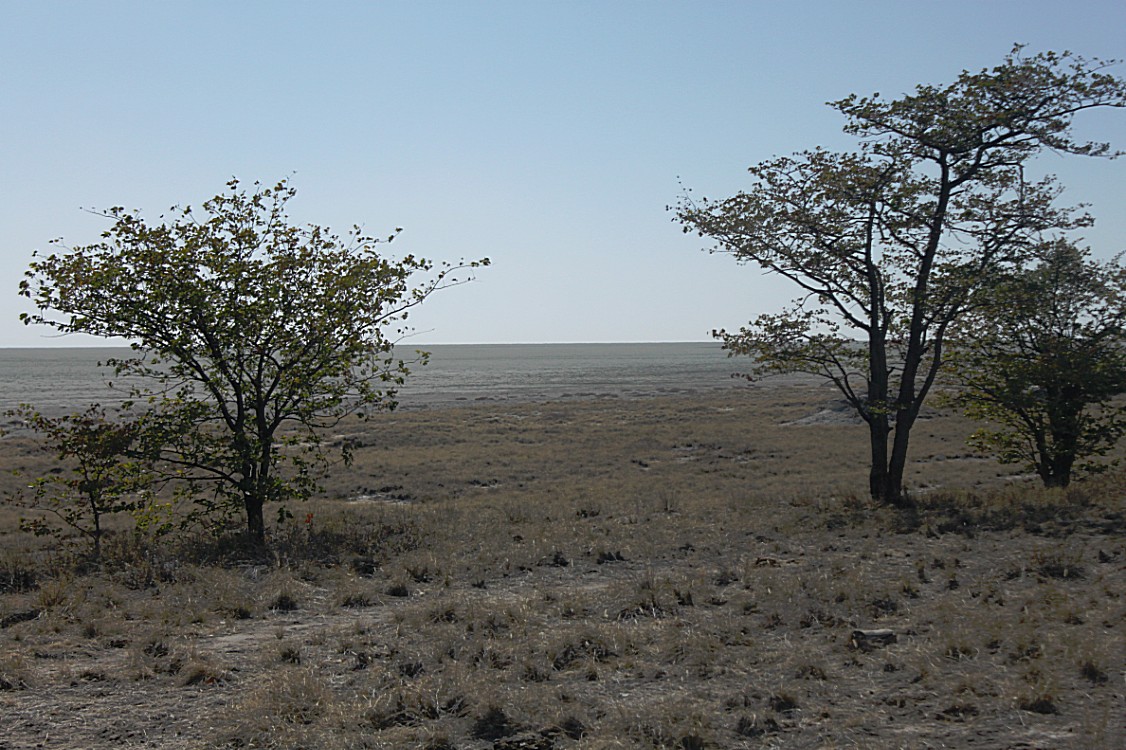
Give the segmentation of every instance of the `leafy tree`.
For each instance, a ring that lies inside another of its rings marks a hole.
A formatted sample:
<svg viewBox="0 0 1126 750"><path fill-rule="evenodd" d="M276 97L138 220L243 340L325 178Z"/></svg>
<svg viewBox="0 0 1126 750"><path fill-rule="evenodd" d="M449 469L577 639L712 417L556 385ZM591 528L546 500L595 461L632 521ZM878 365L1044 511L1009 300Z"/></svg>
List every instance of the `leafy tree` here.
<svg viewBox="0 0 1126 750"><path fill-rule="evenodd" d="M1025 58L1019 45L998 67L976 73L964 72L950 86L918 86L914 93L895 100L852 96L830 104L848 119L844 131L861 139L855 153L832 153L821 148L751 166L754 188L723 200L682 198L675 211L685 231L715 239L714 249L783 277L799 288L801 296L781 314L764 314L738 332L716 331L729 353L753 357L752 376L773 372L808 372L830 379L868 425L871 449L870 493L874 499L897 505L910 504L902 486L911 430L941 368L949 328L972 304L974 290L985 280L1028 255L1042 232L1086 225L1088 216L1053 205L1059 191L1051 178L1030 182L1026 166L1042 150L1084 155L1113 155L1107 144L1078 140L1071 135L1074 115L1090 108L1126 106L1126 83L1102 71L1106 63L1050 52Z"/></svg>
<svg viewBox="0 0 1126 750"><path fill-rule="evenodd" d="M81 413L58 417L48 417L25 405L11 413L44 437L63 465L60 471L34 480L26 489L16 493L14 500L27 503L28 507L49 512L70 528L90 539L94 558L100 558L103 533L103 518L111 514L142 511L150 501L151 479L147 462L134 458L143 428L142 420L110 420L100 405L94 405ZM58 532L41 518L21 519L21 527L40 535Z"/></svg>
<svg viewBox="0 0 1126 750"><path fill-rule="evenodd" d="M1087 259L1089 253L1062 239L1046 244L1040 264L1003 280L985 290L983 303L958 323L950 360L961 386L951 398L972 418L993 423L972 435L970 444L995 453L1003 463L1023 463L1039 475L1046 487L1068 486L1078 459L1106 454L1126 431L1126 405L1114 400L1126 392L1126 268L1117 260L1104 264Z"/></svg>
<svg viewBox="0 0 1126 750"><path fill-rule="evenodd" d="M204 202L200 216L189 207L173 207L171 220L152 223L117 206L104 213L114 223L99 243L35 257L19 289L41 312L22 315L23 322L44 324L62 331L128 339L137 356L108 363L135 384L134 396L146 404L155 434L163 434L160 465L176 468L201 494L197 500L218 507L235 507L245 514L250 539L264 542L263 508L267 502L306 497L315 489L315 477L328 459L323 434L346 416L391 408L410 368L393 353L409 311L438 290L469 280L452 274L488 264L488 260L439 266L411 254L394 261L381 251L400 231L383 240L366 235L356 226L343 238L318 225L294 226L285 209L296 192L286 181L248 191L231 179L226 191Z"/></svg>

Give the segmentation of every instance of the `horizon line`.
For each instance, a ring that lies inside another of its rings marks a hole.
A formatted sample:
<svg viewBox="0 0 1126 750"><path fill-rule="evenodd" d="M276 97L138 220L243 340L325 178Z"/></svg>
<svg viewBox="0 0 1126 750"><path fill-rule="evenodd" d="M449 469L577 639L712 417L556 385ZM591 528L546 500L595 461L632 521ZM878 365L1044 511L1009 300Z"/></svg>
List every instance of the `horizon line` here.
<svg viewBox="0 0 1126 750"><path fill-rule="evenodd" d="M659 340L577 340L555 341L488 341L466 342L419 342L416 346L531 346L596 345L661 344L717 343L714 339L679 340L661 339ZM84 344L50 345L8 345L0 344L0 350L37 349L129 349L129 344L101 343L86 343ZM395 345L406 347L406 342Z"/></svg>

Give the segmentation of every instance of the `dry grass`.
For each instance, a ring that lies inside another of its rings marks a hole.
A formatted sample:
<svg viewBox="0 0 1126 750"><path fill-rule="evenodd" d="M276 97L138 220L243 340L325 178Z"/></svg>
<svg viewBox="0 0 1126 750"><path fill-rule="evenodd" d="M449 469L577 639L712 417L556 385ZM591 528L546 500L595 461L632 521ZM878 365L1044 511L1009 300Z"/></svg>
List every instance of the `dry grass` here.
<svg viewBox="0 0 1126 750"><path fill-rule="evenodd" d="M703 397L510 405L398 413L341 434L358 445L354 467L335 473L322 499L294 510L295 520L273 531L270 555L252 560L205 536L149 544L118 533L100 570L15 532L15 513L0 510L0 747L554 748L973 747L1113 748L1123 744L1122 629L1126 617L1125 476L1119 472L1063 492L1045 492L966 452L961 441L969 426L947 416L920 423L911 475L920 503L915 514L892 513L867 504L863 429L846 423L788 424L821 410L832 397L822 389L795 387ZM4 459L34 472L43 460L30 445L10 443ZM877 629L891 634L872 640L855 631Z"/></svg>

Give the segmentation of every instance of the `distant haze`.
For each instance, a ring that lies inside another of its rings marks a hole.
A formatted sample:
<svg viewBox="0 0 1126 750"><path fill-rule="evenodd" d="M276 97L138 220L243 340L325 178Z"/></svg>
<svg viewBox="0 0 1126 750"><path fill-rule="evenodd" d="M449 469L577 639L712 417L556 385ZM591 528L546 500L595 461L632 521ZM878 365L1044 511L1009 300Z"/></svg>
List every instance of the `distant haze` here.
<svg viewBox="0 0 1126 750"><path fill-rule="evenodd" d="M404 408L462 405L486 402L531 402L548 400L633 398L707 392L746 386L746 382L730 377L737 368L716 343L632 344L494 345L438 345L427 347L431 355L428 366L413 365L406 385L400 389L399 400ZM112 406L129 395L129 383L118 381L109 389L113 371L97 365L109 358L129 356L128 349L84 348L11 348L0 351L0 415L23 403L33 404L38 410L51 415L74 412L93 402ZM409 362L415 352L406 347L397 354Z"/></svg>

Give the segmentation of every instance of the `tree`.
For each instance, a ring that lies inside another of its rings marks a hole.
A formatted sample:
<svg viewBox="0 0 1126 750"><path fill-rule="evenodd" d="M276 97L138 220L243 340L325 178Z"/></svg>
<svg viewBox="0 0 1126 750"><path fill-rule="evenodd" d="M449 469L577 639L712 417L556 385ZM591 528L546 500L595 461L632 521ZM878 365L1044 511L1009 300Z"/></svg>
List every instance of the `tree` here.
<svg viewBox="0 0 1126 750"><path fill-rule="evenodd" d="M832 153L821 148L751 166L754 188L723 200L682 198L675 211L683 230L716 240L712 251L730 253L741 263L753 263L796 284L802 295L781 314L764 314L738 332L716 331L728 352L753 358L751 377L771 372L808 372L829 379L868 425L871 450L870 491L873 498L894 505L910 504L902 484L911 430L941 368L948 329L972 304L974 290L985 280L1028 255L1041 233L1084 226L1090 219L1079 212L1054 206L1059 190L1051 178L1031 182L1025 166L1042 150L1093 156L1113 156L1107 144L1076 140L1072 134L1073 116L1092 107L1126 107L1126 83L1101 71L1107 63L1051 52L1025 57L1018 45L1000 66L977 73L964 72L946 87L918 86L915 93L893 101L854 95L830 104L848 119L844 130L862 141L855 153Z"/></svg>
<svg viewBox="0 0 1126 750"><path fill-rule="evenodd" d="M953 340L951 364L960 386L950 400L964 408L967 416L993 423L971 435L971 445L995 453L1003 463L1022 463L1036 472L1047 487L1067 487L1078 459L1105 455L1126 432L1126 405L1114 400L1126 392L1126 269L1117 258L1105 264L1089 260L1089 253L1060 238L1045 245L1038 265L1010 276L985 290L985 301L959 322Z"/></svg>
<svg viewBox="0 0 1126 750"><path fill-rule="evenodd" d="M263 508L266 502L308 497L315 488L316 469L327 460L322 435L346 416L394 408L396 392L410 369L393 351L409 312L436 291L469 280L453 273L489 264L487 260L440 266L411 254L394 261L380 252L400 231L383 240L367 236L357 226L343 238L318 225L292 226L285 208L296 192L286 181L248 191L231 179L225 191L205 202L198 217L190 206L171 208L172 220L153 224L117 206L103 213L114 222L99 243L35 257L19 289L41 312L22 315L23 322L47 325L64 332L128 339L137 356L108 363L137 384L134 395L148 410L154 434L165 435L159 453L162 466L175 468L196 488L210 487L210 494L196 499L244 511L250 539L264 542ZM412 287L411 280L421 274L426 280Z"/></svg>
<svg viewBox="0 0 1126 750"><path fill-rule="evenodd" d="M90 539L94 559L100 559L104 517L117 513L141 511L149 504L151 480L147 463L132 457L144 428L141 420L110 420L102 407L95 405L80 413L58 417L48 417L25 405L11 413L23 420L24 424L44 436L64 466L62 470L34 480L27 489L16 494L16 501L27 501L30 508L50 512L67 526ZM38 534L57 533L41 518L21 519L21 527Z"/></svg>

